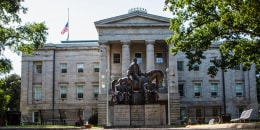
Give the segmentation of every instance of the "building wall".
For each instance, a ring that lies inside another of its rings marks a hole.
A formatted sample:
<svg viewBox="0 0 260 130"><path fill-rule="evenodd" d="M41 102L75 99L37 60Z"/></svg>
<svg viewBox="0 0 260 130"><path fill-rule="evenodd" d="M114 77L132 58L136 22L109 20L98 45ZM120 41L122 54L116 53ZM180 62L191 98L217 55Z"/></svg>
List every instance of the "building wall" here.
<svg viewBox="0 0 260 130"><path fill-rule="evenodd" d="M92 115L97 112L97 106L98 96L94 94L95 84L99 89L98 85L99 73L94 71L94 64L99 64L99 47L89 47L85 45L77 45L74 47L67 46L64 44L57 46L55 45L51 47L44 47L41 49L36 51L31 55L22 55L22 79L21 100L20 102L22 115L25 115L32 119L33 112L41 112L47 116L45 122L52 118L52 112L54 108L55 118L59 118L60 117L55 115L63 111L68 114L63 116L68 120L72 120L68 124L74 124L77 119L78 114L79 110L83 119L88 119ZM77 98L77 85L83 86L83 98ZM35 87L41 87L41 99L35 99ZM67 90L67 97L63 99L61 97L61 86L66 86ZM67 73L61 73L61 63L67 63ZM42 73L36 73L35 68L37 64L42 64ZM83 66L83 72L78 73L77 68L77 64L82 62ZM53 70L53 61L55 61L55 66ZM54 90L54 98L53 95L53 88ZM54 80L53 79L53 75L55 75ZM53 97L54 99L54 106L53 103Z"/></svg>
<svg viewBox="0 0 260 130"><path fill-rule="evenodd" d="M48 48L48 47L35 51L33 55L23 55L22 60L22 78L21 101L21 109L22 115L33 116L32 112L36 112L40 110L52 110L53 96L52 92L53 86L53 67L54 53L53 49L55 48L55 101L54 109L63 110L76 110L80 109L84 111L84 119L88 119L91 115L97 111L98 102L98 98L93 95L93 85L99 85L99 73L93 71L93 63L98 63L100 53L98 47L94 49L79 47L66 47L65 44L63 48L58 47ZM213 109L217 107L219 116L224 113L223 102L223 96L222 75L221 71L214 77L207 76L207 69L210 65L210 60L215 57L219 57L218 50L210 49L212 50L206 52L207 57L199 67L200 67L199 71L190 71L185 66L188 62L183 53L176 54L177 61L184 61L184 71L173 72L178 74L178 84L184 84L184 96L180 96L180 106L181 110L184 110L185 116L192 118L192 117L196 118L196 109L201 109L201 116L205 118L205 123L208 118L213 118ZM250 71L234 70L229 69L224 73L225 79L225 83L226 113L231 114L231 118L239 117L239 108L247 109L254 108L253 114L253 118L257 120L257 108L255 73L254 66ZM111 75L120 78L122 72L121 69L121 64L113 64L113 57L110 59ZM131 45L131 57L133 57L135 52L140 52L145 53L145 44ZM122 49L121 44L110 44L110 56L111 58L114 52L121 54ZM40 100L34 100L34 86L41 86L42 90L42 96ZM76 87L78 84L84 86L84 98L80 100L76 97L77 90ZM60 97L60 86L64 85L67 86L68 91L66 99L62 100ZM194 83L201 83L201 96L196 97L194 94ZM217 96L211 96L210 83L217 83ZM243 87L242 96L237 96L235 84L237 83L242 83ZM164 64L159 65L155 64L155 69L159 69L166 70L168 59L167 57ZM77 63L84 63L84 73L78 73L76 66ZM157 42L155 45L155 52L166 52L166 48L162 48ZM35 71L35 64L42 64L42 73L38 75ZM60 63L67 63L67 73L61 73ZM141 70L145 72L146 61L144 56ZM166 95L160 94L161 96L159 100L163 101L167 101ZM72 118L76 118L74 115Z"/></svg>
<svg viewBox="0 0 260 130"><path fill-rule="evenodd" d="M254 108L251 118L254 119L258 119L257 115L258 111L257 102L255 75L255 69L253 65L250 70L246 71L242 71L242 65L240 64L240 70L232 69L227 69L222 76L222 70L220 69L216 76L212 77L206 73L209 71L207 70L210 66L210 60L216 58L220 58L219 50L215 49L212 49L204 53L206 54L206 59L202 60L202 64L199 65L199 71L189 71L188 67L184 67L184 71L178 71L178 76L179 84L183 84L184 88L184 95L180 97L181 107L184 112L186 117L197 118L196 113L196 109L201 109L201 115L204 121L208 121L211 118L216 118L213 113L213 109L218 108L218 115L225 114L230 114L232 118L238 118L242 111L238 109L249 109ZM194 83L201 83L201 96L195 96L194 87ZM217 95L212 97L211 93L211 83L217 83ZM177 61L183 61L185 66L188 62L183 53L179 53L177 56ZM242 95L236 95L236 83L242 83ZM224 88L223 85L223 77L224 75ZM224 111L224 101L226 106ZM223 95L225 90L225 96Z"/></svg>
<svg viewBox="0 0 260 130"><path fill-rule="evenodd" d="M199 66L199 71L189 71L186 65L188 61L183 53L179 53L175 56L171 55L169 49L172 45L167 45L164 39L173 33L169 29L169 19L141 12L137 10L136 12L109 18L95 22L99 37L99 40L94 41L68 41L62 44L48 44L44 47L36 51L31 55L22 55L22 77L21 100L21 113L32 118L33 112L40 112L51 118L53 113L56 118L60 118L55 115L59 115L66 119L74 119L81 114L86 121L91 115L98 111L100 125L109 125L109 121L108 100L111 95L107 95L111 89L110 82L112 80L126 76L125 72L136 52L142 53L142 62L140 65L142 72L147 72L153 69L160 69L165 73L165 77L164 81L166 93L159 93L160 101L166 104L166 115L168 124L177 124L184 120L184 117L198 119L203 123L207 122L210 118L217 118L223 114L230 114L232 118L239 117L241 110L252 108L254 109L252 118L257 119L258 107L257 100L255 70L253 65L250 71L234 70L227 69L224 73L224 82L221 69L215 77L211 77L207 74L208 68L211 65L210 60L216 58L220 58L219 52L214 44L213 48L205 52L206 58ZM79 100L77 97L77 86L82 84L84 98ZM67 90L67 99L61 99L61 86L66 86ZM41 95L40 100L34 100L36 87L41 87ZM201 83L200 91L200 95L195 96L194 84ZM159 64L155 62L157 53L162 53L163 63ZM120 63L114 63L113 57L115 53L120 53ZM216 84L216 95L211 96L211 82ZM61 73L61 63L67 63L67 73ZM82 73L77 73L77 63L82 63L84 68ZM241 95L236 95L236 83L241 83ZM35 69L38 64L42 65L42 73L36 73ZM183 70L179 71L178 61L183 61ZM92 92L97 91L93 86L98 86L99 97ZM94 72L94 66L100 67L99 72ZM181 84L183 88L180 94ZM70 112L74 116L68 116ZM226 84L223 90L223 83ZM227 106L224 108L224 101ZM225 90L225 97L223 92Z"/></svg>

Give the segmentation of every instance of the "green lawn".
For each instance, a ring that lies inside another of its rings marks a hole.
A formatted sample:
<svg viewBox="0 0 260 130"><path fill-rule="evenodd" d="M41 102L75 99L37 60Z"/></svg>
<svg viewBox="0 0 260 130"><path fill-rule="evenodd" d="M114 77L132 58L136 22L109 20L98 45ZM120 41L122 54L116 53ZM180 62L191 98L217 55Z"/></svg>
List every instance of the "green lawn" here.
<svg viewBox="0 0 260 130"><path fill-rule="evenodd" d="M0 127L0 129L3 128L62 128L62 129L66 128L64 129L69 128L67 129L72 128L78 129L76 128L82 128L80 127L73 126L67 125L22 125L20 126L8 126ZM99 128L99 129L104 127L100 126L92 126L92 128L95 128L93 129L98 128Z"/></svg>
<svg viewBox="0 0 260 130"><path fill-rule="evenodd" d="M20 126L4 126L7 128L81 128L79 127L67 125L22 125Z"/></svg>

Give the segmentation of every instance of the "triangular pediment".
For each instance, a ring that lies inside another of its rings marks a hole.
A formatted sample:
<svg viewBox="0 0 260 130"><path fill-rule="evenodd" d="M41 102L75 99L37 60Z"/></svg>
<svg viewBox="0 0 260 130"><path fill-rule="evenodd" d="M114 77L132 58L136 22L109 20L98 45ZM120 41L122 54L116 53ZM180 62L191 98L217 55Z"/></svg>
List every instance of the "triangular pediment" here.
<svg viewBox="0 0 260 130"><path fill-rule="evenodd" d="M153 26L160 25L169 25L169 21L170 19L165 17L149 14L147 13L137 12L135 13L131 13L114 17L98 21L95 22L95 26L97 27L104 26L125 26L129 25L132 26L149 25L155 25Z"/></svg>
<svg viewBox="0 0 260 130"><path fill-rule="evenodd" d="M163 21L161 21L154 19L147 18L139 16L134 16L136 17L125 18L127 19L121 19L116 21L112 21L105 24L155 24L166 23Z"/></svg>

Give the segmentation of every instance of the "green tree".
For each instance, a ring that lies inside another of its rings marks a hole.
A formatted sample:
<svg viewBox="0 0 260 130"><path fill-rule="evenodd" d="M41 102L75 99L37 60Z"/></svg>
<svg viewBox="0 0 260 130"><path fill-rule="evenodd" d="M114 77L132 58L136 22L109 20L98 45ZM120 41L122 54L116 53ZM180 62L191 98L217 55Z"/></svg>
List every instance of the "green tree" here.
<svg viewBox="0 0 260 130"><path fill-rule="evenodd" d="M0 108L0 126L4 125L4 117L3 119L4 115L5 111L6 111L7 107L6 107L10 99L10 96L4 92L4 90L0 88L0 105L1 103Z"/></svg>
<svg viewBox="0 0 260 130"><path fill-rule="evenodd" d="M21 52L28 53L26 54L31 53L36 49L42 46L43 46L46 41L46 36L48 35L47 30L45 23L27 23L23 25L22 26L22 21L20 17L19 16L20 13L26 14L27 10L27 8L23 7L20 3L24 0L0 0L0 75L2 75L10 72L12 69L11 61L4 56L2 52L4 52L6 47L10 48L12 51L17 53L18 55ZM0 125L2 125L3 114L6 109L10 99L10 95L7 95L10 94L14 96L14 94L14 93L18 93L18 91L13 93L9 92L8 93L8 94L3 90L5 89L0 88ZM12 102L17 106L11 106L18 108L16 101L17 97L13 97L11 99L16 99L13 101L14 100L10 101ZM1 80L0 84L3 85L3 80ZM19 96L20 95L15 95L15 96ZM14 90L18 90L18 87L17 89Z"/></svg>
<svg viewBox="0 0 260 130"><path fill-rule="evenodd" d="M0 89L0 102L2 105L1 104L0 109L1 113L6 110L6 106L8 103L10 99L10 96L5 93L3 89Z"/></svg>
<svg viewBox="0 0 260 130"><path fill-rule="evenodd" d="M18 110L19 112L20 108L20 98L21 82L21 78L20 76L16 74L11 74L13 75L10 75L5 78L1 79L1 83L2 83L0 87L0 89L1 87L3 91L4 89L5 94L9 95L10 97L10 99L6 107L7 108L9 108L11 110Z"/></svg>
<svg viewBox="0 0 260 130"><path fill-rule="evenodd" d="M43 23L27 23L23 25L21 24L22 20L18 15L22 13L26 15L27 9L21 5L21 0L1 0L0 3L0 52L4 51L6 47L8 47L14 52L18 53L22 52L27 53L32 53L34 49L36 49L42 46L43 46L46 41L46 37L48 34L46 25ZM0 74L2 75L5 73L9 73L12 68L10 60L6 59L1 52L0 63Z"/></svg>
<svg viewBox="0 0 260 130"><path fill-rule="evenodd" d="M193 69L192 65L196 63L201 63L201 60L206 58L204 52L210 48L214 42L222 42L219 47L222 60L214 62L217 67L224 68L232 68L241 63L243 64L243 69L249 69L253 63L259 69L260 65L260 28L260 4L259 0L165 0L165 10L169 10L173 13L173 17L170 22L170 28L174 34L166 39L167 42L175 46L171 48L171 52L175 55L180 51L185 53L189 61L188 65L190 70ZM218 70L216 68L208 71L212 74L215 75Z"/></svg>

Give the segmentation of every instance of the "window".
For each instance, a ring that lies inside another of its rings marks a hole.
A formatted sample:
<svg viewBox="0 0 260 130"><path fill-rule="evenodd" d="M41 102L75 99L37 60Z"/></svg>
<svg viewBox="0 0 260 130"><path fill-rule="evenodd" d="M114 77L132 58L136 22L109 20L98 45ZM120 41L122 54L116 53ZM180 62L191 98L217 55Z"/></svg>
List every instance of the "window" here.
<svg viewBox="0 0 260 130"><path fill-rule="evenodd" d="M34 112L31 114L33 114L32 118L33 116L33 122L35 123L39 122L40 117L40 113L38 112Z"/></svg>
<svg viewBox="0 0 260 130"><path fill-rule="evenodd" d="M156 63L163 63L163 53L156 53Z"/></svg>
<svg viewBox="0 0 260 130"><path fill-rule="evenodd" d="M186 109L181 107L180 110L180 117L181 121L185 121L186 113Z"/></svg>
<svg viewBox="0 0 260 130"><path fill-rule="evenodd" d="M41 64L37 64L35 67L35 72L39 74L43 73L42 72L42 65Z"/></svg>
<svg viewBox="0 0 260 130"><path fill-rule="evenodd" d="M202 113L201 109L199 108L197 109L196 110L196 118L201 119L202 115L201 113Z"/></svg>
<svg viewBox="0 0 260 130"><path fill-rule="evenodd" d="M235 70L240 70L240 64L235 66L234 67Z"/></svg>
<svg viewBox="0 0 260 130"><path fill-rule="evenodd" d="M184 84L179 84L178 86L179 94L180 96L184 96Z"/></svg>
<svg viewBox="0 0 260 130"><path fill-rule="evenodd" d="M99 68L99 63L94 63L94 72L99 72L100 66Z"/></svg>
<svg viewBox="0 0 260 130"><path fill-rule="evenodd" d="M242 83L236 83L235 89L236 93L236 96L239 97L243 96L243 92Z"/></svg>
<svg viewBox="0 0 260 130"><path fill-rule="evenodd" d="M67 87L65 86L60 86L60 98L62 99L66 99L67 97Z"/></svg>
<svg viewBox="0 0 260 130"><path fill-rule="evenodd" d="M196 63L193 67L194 71L199 71L199 65L197 64Z"/></svg>
<svg viewBox="0 0 260 130"><path fill-rule="evenodd" d="M201 95L201 83L194 83L194 96L196 97L200 97Z"/></svg>
<svg viewBox="0 0 260 130"><path fill-rule="evenodd" d="M212 97L216 97L217 96L218 88L218 84L216 83L211 83L210 89L211 95Z"/></svg>
<svg viewBox="0 0 260 130"><path fill-rule="evenodd" d="M210 62L210 68L215 68L216 67L212 60Z"/></svg>
<svg viewBox="0 0 260 130"><path fill-rule="evenodd" d="M238 106L237 109L238 111L237 116L240 117L241 113L245 110L243 106Z"/></svg>
<svg viewBox="0 0 260 130"><path fill-rule="evenodd" d="M40 87L35 87L34 90L34 100L41 100L42 96L42 88Z"/></svg>
<svg viewBox="0 0 260 130"><path fill-rule="evenodd" d="M177 70L179 71L183 71L184 69L184 64L183 63L185 62L181 61L177 61Z"/></svg>
<svg viewBox="0 0 260 130"><path fill-rule="evenodd" d="M220 114L220 109L217 107L213 107L212 110L212 116L219 116Z"/></svg>
<svg viewBox="0 0 260 130"><path fill-rule="evenodd" d="M61 73L67 73L67 65L68 64L64 63L59 64L61 65Z"/></svg>
<svg viewBox="0 0 260 130"><path fill-rule="evenodd" d="M141 64L142 62L142 57L141 53L135 53L135 57L137 58L137 64Z"/></svg>
<svg viewBox="0 0 260 130"><path fill-rule="evenodd" d="M77 98L79 99L83 99L83 95L84 91L83 90L83 86L81 85L77 85Z"/></svg>
<svg viewBox="0 0 260 130"><path fill-rule="evenodd" d="M78 63L77 66L77 72L79 73L83 73L83 69L84 67L83 63Z"/></svg>
<svg viewBox="0 0 260 130"><path fill-rule="evenodd" d="M97 85L93 85L93 91L94 97L98 97L99 93L99 86Z"/></svg>
<svg viewBox="0 0 260 130"><path fill-rule="evenodd" d="M114 53L113 55L113 59L114 59L113 63L120 63L120 53Z"/></svg>

